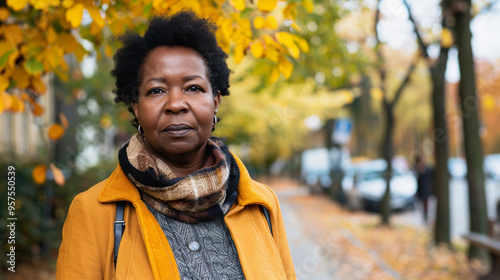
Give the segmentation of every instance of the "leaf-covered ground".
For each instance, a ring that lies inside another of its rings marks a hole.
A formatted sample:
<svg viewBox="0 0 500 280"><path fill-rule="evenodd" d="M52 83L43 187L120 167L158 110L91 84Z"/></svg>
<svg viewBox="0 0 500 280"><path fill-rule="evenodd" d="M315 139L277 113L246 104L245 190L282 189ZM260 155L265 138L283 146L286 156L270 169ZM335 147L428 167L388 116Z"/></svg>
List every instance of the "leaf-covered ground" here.
<svg viewBox="0 0 500 280"><path fill-rule="evenodd" d="M295 195L280 195L280 202L284 200L293 206L294 211L301 221L302 232L320 245L320 254L326 258L335 272L331 279L474 279L479 275L485 273L486 267L480 263L469 263L465 252L467 244L459 239L454 242L454 251L442 247L436 248L432 243L432 232L424 227L405 225L397 222L398 214L394 215L391 221L391 227L381 227L378 214L348 211L332 201L324 195L310 195L306 192L289 192L293 188L297 189L304 188L294 181L280 179L266 181L278 194L295 193Z"/></svg>

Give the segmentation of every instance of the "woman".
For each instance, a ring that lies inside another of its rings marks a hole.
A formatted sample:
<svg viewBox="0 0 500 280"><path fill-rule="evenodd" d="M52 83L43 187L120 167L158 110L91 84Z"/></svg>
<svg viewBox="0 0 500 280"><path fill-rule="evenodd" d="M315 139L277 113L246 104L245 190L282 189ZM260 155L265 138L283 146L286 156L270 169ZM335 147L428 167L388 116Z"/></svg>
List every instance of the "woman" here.
<svg viewBox="0 0 500 280"><path fill-rule="evenodd" d="M114 56L115 68L111 74L116 78L115 101L125 103L134 117L133 123L139 131L119 150L119 165L109 178L77 196L72 203L63 230L63 238L57 264L57 279L273 279L296 279L277 198L270 188L252 180L242 162L219 140L209 136L217 123L216 114L222 97L229 94L229 70L225 61L227 56L217 44L214 34L216 27L211 21L198 18L192 12L182 11L170 17L159 17L152 19L144 37L129 32L119 38L123 44ZM118 248L116 268L114 262L115 233L113 223L116 218L118 201L125 201L124 214L125 230ZM270 226L263 213L262 206L270 212Z"/></svg>

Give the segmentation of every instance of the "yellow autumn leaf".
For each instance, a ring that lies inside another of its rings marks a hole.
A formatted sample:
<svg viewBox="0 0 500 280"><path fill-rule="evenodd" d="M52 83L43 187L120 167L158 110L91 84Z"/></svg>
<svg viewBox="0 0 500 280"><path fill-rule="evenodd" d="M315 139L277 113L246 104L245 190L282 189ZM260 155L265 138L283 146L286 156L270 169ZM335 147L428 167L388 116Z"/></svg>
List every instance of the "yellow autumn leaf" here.
<svg viewBox="0 0 500 280"><path fill-rule="evenodd" d="M78 42L72 34L68 33L60 33L55 43L55 45L57 45L61 47L65 52L69 53L73 52L77 49L79 44Z"/></svg>
<svg viewBox="0 0 500 280"><path fill-rule="evenodd" d="M67 118L66 117L63 113L59 113L59 118L61 122L63 128L66 129L69 127Z"/></svg>
<svg viewBox="0 0 500 280"><path fill-rule="evenodd" d="M9 78L3 75L0 75L0 92L4 93L3 92L9 87Z"/></svg>
<svg viewBox="0 0 500 280"><path fill-rule="evenodd" d="M258 9L263 12L269 12L273 10L276 6L277 2L277 0L259 0L257 6Z"/></svg>
<svg viewBox="0 0 500 280"><path fill-rule="evenodd" d="M54 29L53 27L49 27L49 29L48 29L46 38L48 43L51 44L55 42L57 38L57 33Z"/></svg>
<svg viewBox="0 0 500 280"><path fill-rule="evenodd" d="M264 27L265 23L265 21L263 17L262 16L258 16L254 18L253 23L254 27L257 29L262 29Z"/></svg>
<svg viewBox="0 0 500 280"><path fill-rule="evenodd" d="M66 11L65 17L67 21L71 24L72 28L77 28L80 24L82 19L83 11L85 7L82 3L77 3L74 5Z"/></svg>
<svg viewBox="0 0 500 280"><path fill-rule="evenodd" d="M293 57L297 59L298 57L299 59L300 51L296 44L295 44L293 36L289 33L285 32L280 32L276 34L277 41L287 47L288 50L292 56Z"/></svg>
<svg viewBox="0 0 500 280"><path fill-rule="evenodd" d="M41 116L44 112L44 108L40 105L37 103L33 101L32 103L31 101L32 105L33 115L37 116Z"/></svg>
<svg viewBox="0 0 500 280"><path fill-rule="evenodd" d="M46 171L47 169L45 165L38 165L33 168L32 175L33 181L37 184L43 184L46 180Z"/></svg>
<svg viewBox="0 0 500 280"><path fill-rule="evenodd" d="M4 21L9 17L10 13L8 9L4 7L1 7L0 10L0 21Z"/></svg>
<svg viewBox="0 0 500 280"><path fill-rule="evenodd" d="M307 53L309 52L309 46L308 42L304 39L299 37L300 36L294 36L295 40L295 41L299 47L302 51L302 52Z"/></svg>
<svg viewBox="0 0 500 280"><path fill-rule="evenodd" d="M46 88L45 84L42 80L40 76L36 76L36 75L31 77L31 82L30 82L32 90L38 94L43 94L46 92Z"/></svg>
<svg viewBox="0 0 500 280"><path fill-rule="evenodd" d="M254 57L259 58L263 57L264 53L264 46L263 46L261 41L260 40L256 40L251 44L250 49L251 52Z"/></svg>
<svg viewBox="0 0 500 280"><path fill-rule="evenodd" d="M11 96L12 103L11 108L10 108L12 112L24 112L25 106L24 107L24 102L16 96L14 95Z"/></svg>
<svg viewBox="0 0 500 280"><path fill-rule="evenodd" d="M283 15L285 19L295 19L297 13L296 9L297 5L298 4L294 2L290 2L283 10Z"/></svg>
<svg viewBox="0 0 500 280"><path fill-rule="evenodd" d="M243 11L245 8L245 0L229 0L230 5L234 7L237 11Z"/></svg>
<svg viewBox="0 0 500 280"><path fill-rule="evenodd" d="M280 55L280 54L279 50L275 47L269 44L267 44L265 52L265 57L270 60L274 62L278 62Z"/></svg>
<svg viewBox="0 0 500 280"><path fill-rule="evenodd" d="M0 92L0 99L3 105L3 110L5 110L6 111L11 109L13 101L11 95L10 95L5 92Z"/></svg>
<svg viewBox="0 0 500 280"><path fill-rule="evenodd" d="M268 16L266 19L265 24L265 28L273 30L278 29L278 25L276 19L272 16Z"/></svg>
<svg viewBox="0 0 500 280"><path fill-rule="evenodd" d="M105 114L105 116L104 114L100 121L100 125L103 129L107 129L108 128L112 125L112 121L109 115Z"/></svg>
<svg viewBox="0 0 500 280"><path fill-rule="evenodd" d="M4 35L6 39L14 45L17 45L23 42L23 32L18 24L11 24L9 25L2 26L3 31L3 35Z"/></svg>
<svg viewBox="0 0 500 280"><path fill-rule="evenodd" d="M107 58L111 58L113 55L113 48L112 50L111 46L107 45L105 47L104 53Z"/></svg>
<svg viewBox="0 0 500 280"><path fill-rule="evenodd" d="M64 186L65 184L65 178L63 172L57 167L52 163L51 162L50 167L55 183L60 186Z"/></svg>
<svg viewBox="0 0 500 280"><path fill-rule="evenodd" d="M272 83L276 82L278 79L280 75L280 73L277 66L276 66L274 67L273 68L271 74L269 78L269 82Z"/></svg>
<svg viewBox="0 0 500 280"><path fill-rule="evenodd" d="M284 56L281 56L278 63L278 69L281 74L282 72L284 76L287 80L291 75L293 70L293 64L287 60Z"/></svg>
<svg viewBox="0 0 500 280"><path fill-rule="evenodd" d="M67 9L71 7L72 5L73 7L74 1L75 0L63 0L62 3L63 7Z"/></svg>
<svg viewBox="0 0 500 280"><path fill-rule="evenodd" d="M89 14L92 18L94 23L99 27L102 29L102 26L103 28L105 24L105 20L102 17L99 10L95 5L91 2L86 4L85 7L89 13Z"/></svg>
<svg viewBox="0 0 500 280"><path fill-rule="evenodd" d="M24 70L24 67L20 66L18 66L13 70L11 79L15 82L15 87L22 89L24 89L28 87L29 85L29 79L30 75Z"/></svg>
<svg viewBox="0 0 500 280"><path fill-rule="evenodd" d="M62 137L64 133L64 128L59 124L54 124L50 126L48 130L48 134L49 138L55 141Z"/></svg>
<svg viewBox="0 0 500 280"><path fill-rule="evenodd" d="M308 13L312 13L314 9L314 5L312 0L302 0L302 6L305 8Z"/></svg>
<svg viewBox="0 0 500 280"><path fill-rule="evenodd" d="M441 40L441 46L445 48L449 48L453 45L454 41L452 33L450 29L448 28L444 28L442 29Z"/></svg>
<svg viewBox="0 0 500 280"><path fill-rule="evenodd" d="M237 45L234 49L234 59L236 63L240 63L243 59L245 55L244 51L244 47L241 45Z"/></svg>
<svg viewBox="0 0 500 280"><path fill-rule="evenodd" d="M50 7L56 7L60 5L60 0L29 0L30 3L35 9L40 10L48 11Z"/></svg>
<svg viewBox="0 0 500 280"><path fill-rule="evenodd" d="M15 11L19 11L23 9L28 3L28 0L7 0L7 5Z"/></svg>

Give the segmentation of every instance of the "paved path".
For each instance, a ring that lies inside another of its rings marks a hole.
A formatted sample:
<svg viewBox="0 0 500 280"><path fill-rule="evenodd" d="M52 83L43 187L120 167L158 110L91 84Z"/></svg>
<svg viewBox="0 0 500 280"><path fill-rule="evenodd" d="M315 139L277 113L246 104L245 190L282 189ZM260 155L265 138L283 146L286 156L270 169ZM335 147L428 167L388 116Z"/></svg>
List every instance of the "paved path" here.
<svg viewBox="0 0 500 280"><path fill-rule="evenodd" d="M335 256L329 254L330 250L339 250L335 243L335 237L323 244L316 242L314 236L307 235L304 230L308 225L307 221L301 220L296 212L298 210L289 199L300 196L308 196L308 190L304 187L276 190L279 199L291 252L298 280L305 280L309 279L320 280L327 280L331 279L340 280L367 279L368 275L365 273L360 273L356 276L352 274L347 277L341 273L336 273L341 268L350 265L348 256L350 252L336 252ZM384 262L375 251L366 246L362 241L357 238L346 228L340 228L335 232L330 235L340 236L357 248L365 252L378 268L393 279L401 279L397 272ZM407 224L415 224L415 226L423 226L416 212L406 212L395 219ZM351 269L355 270L359 263L353 263ZM365 268L360 267L360 271Z"/></svg>

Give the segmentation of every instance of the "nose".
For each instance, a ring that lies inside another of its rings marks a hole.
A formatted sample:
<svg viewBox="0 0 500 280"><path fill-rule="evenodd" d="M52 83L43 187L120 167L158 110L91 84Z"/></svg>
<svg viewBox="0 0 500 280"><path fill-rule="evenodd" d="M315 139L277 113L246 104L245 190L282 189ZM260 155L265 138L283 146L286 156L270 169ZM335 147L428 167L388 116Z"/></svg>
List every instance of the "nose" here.
<svg viewBox="0 0 500 280"><path fill-rule="evenodd" d="M182 90L180 89L172 89L166 96L165 104L164 105L164 109L165 113L170 113L177 114L181 112L186 112L188 109L187 103L186 96Z"/></svg>

